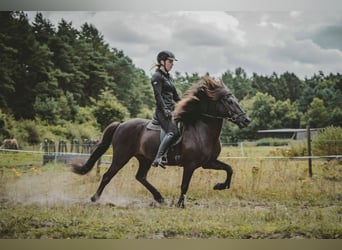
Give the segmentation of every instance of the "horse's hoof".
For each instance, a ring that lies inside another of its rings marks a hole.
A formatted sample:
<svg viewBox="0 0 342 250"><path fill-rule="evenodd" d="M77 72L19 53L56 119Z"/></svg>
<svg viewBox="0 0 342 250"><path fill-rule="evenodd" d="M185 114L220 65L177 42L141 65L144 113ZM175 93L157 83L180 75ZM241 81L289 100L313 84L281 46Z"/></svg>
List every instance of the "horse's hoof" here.
<svg viewBox="0 0 342 250"><path fill-rule="evenodd" d="M158 198L154 199L160 204L165 204L165 201L163 197Z"/></svg>
<svg viewBox="0 0 342 250"><path fill-rule="evenodd" d="M96 195L95 195L91 197L91 201L94 202L96 202L97 201L99 197Z"/></svg>
<svg viewBox="0 0 342 250"><path fill-rule="evenodd" d="M184 200L180 200L178 201L176 206L179 208L185 208L185 204Z"/></svg>
<svg viewBox="0 0 342 250"><path fill-rule="evenodd" d="M218 183L214 186L214 190L223 190L229 188L223 183Z"/></svg>
<svg viewBox="0 0 342 250"><path fill-rule="evenodd" d="M183 208L184 210L185 206L184 202L181 203L177 203L177 207L179 208Z"/></svg>

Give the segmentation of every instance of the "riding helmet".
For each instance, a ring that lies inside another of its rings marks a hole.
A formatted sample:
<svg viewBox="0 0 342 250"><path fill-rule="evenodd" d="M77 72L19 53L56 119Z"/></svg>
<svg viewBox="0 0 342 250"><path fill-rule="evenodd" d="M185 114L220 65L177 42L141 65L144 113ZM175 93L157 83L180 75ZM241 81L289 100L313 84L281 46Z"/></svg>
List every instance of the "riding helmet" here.
<svg viewBox="0 0 342 250"><path fill-rule="evenodd" d="M162 51L158 53L157 57L157 61L159 64L162 60L164 61L168 59L176 61L178 60L176 59L174 54L172 52L168 51L164 50L166 51Z"/></svg>

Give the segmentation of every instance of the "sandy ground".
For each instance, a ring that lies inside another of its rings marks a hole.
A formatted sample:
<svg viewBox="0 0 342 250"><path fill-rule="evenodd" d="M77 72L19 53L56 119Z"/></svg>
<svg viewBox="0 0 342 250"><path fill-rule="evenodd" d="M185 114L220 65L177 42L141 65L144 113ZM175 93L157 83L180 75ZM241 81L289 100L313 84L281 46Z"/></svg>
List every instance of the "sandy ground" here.
<svg viewBox="0 0 342 250"><path fill-rule="evenodd" d="M127 206L147 206L151 203L151 199L146 201L137 198L133 195L121 194L117 187L121 183L111 183L107 185L99 201L92 203L90 198L96 190L100 182L99 177L93 176L80 176L68 171L63 172L45 172L38 174L24 174L21 176L4 184L3 192L0 195L0 202L13 205L39 205L46 206L84 204L101 204L126 207Z"/></svg>

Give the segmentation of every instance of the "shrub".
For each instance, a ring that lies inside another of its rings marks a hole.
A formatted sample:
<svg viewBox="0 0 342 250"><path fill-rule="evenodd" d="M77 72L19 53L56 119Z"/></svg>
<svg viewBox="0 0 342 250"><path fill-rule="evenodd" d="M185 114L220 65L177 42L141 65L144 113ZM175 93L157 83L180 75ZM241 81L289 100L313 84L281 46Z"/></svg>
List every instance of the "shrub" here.
<svg viewBox="0 0 342 250"><path fill-rule="evenodd" d="M73 139L75 138L80 140L85 139L100 139L101 135L101 133L98 128L96 128L89 123L80 124L68 123L66 126L68 133L66 134L66 138L69 139Z"/></svg>
<svg viewBox="0 0 342 250"><path fill-rule="evenodd" d="M271 138L264 138L262 139L261 139L256 142L256 146L286 146L288 145L290 140L288 139Z"/></svg>
<svg viewBox="0 0 342 250"><path fill-rule="evenodd" d="M4 114L0 108L0 145L3 140L4 139L9 138L13 136L11 132L11 128L13 128L14 119L12 115Z"/></svg>
<svg viewBox="0 0 342 250"><path fill-rule="evenodd" d="M42 132L43 128L37 121L33 120L17 120L19 121L14 120L10 115L6 119L6 123L4 127L4 128L7 132L6 138L16 138L20 146L24 146L30 144L36 144L40 142L42 138L43 130ZM0 140L5 139L5 137L0 136Z"/></svg>
<svg viewBox="0 0 342 250"><path fill-rule="evenodd" d="M140 118L151 119L153 115L153 110L147 108L143 108L139 111L141 112L136 116Z"/></svg>
<svg viewBox="0 0 342 250"><path fill-rule="evenodd" d="M41 127L33 120L24 120L17 122L18 133L17 138L18 136L18 140L22 141L25 145L25 143L31 144L35 144L39 143L42 139L41 135L42 135L41 131Z"/></svg>
<svg viewBox="0 0 342 250"><path fill-rule="evenodd" d="M342 127L337 127L331 126L326 128L315 136L313 139L312 144L312 151L314 155L341 155L342 153Z"/></svg>
<svg viewBox="0 0 342 250"><path fill-rule="evenodd" d="M69 122L66 122L63 126L57 125L50 125L46 127L45 128L45 133L43 133L44 137L42 138L54 139L52 140L58 141L62 139L69 141L73 140L71 139L76 139L80 140L85 139L99 139L101 135L101 133L97 128L93 126L89 123L77 124Z"/></svg>
<svg viewBox="0 0 342 250"><path fill-rule="evenodd" d="M75 123L80 124L84 124L86 123L94 127L100 127L96 120L96 119L93 113L92 112L92 108L90 107L80 107L78 112L75 117Z"/></svg>
<svg viewBox="0 0 342 250"><path fill-rule="evenodd" d="M290 149L289 149L282 155L292 157L303 156L307 156L307 141L305 140L302 140L298 141L292 141L289 143Z"/></svg>
<svg viewBox="0 0 342 250"><path fill-rule="evenodd" d="M92 109L94 117L95 117L102 130L113 121L122 121L128 119L130 114L129 113L128 109L120 103L114 95L107 89L101 92L100 98L99 100L91 99L93 104L93 109Z"/></svg>

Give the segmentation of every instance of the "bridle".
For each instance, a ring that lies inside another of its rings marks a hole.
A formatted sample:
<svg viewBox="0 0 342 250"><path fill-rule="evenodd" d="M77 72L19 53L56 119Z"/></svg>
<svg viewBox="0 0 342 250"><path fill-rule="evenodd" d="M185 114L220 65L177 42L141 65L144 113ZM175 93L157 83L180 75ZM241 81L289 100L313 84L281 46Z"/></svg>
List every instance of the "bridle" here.
<svg viewBox="0 0 342 250"><path fill-rule="evenodd" d="M210 115L212 114L202 113L201 115L205 117L213 118L218 119L226 119L232 122L236 122L238 119L239 118L246 115L247 114L243 112L238 114L232 114L230 111L229 113L233 115L229 116L225 117L227 116Z"/></svg>
<svg viewBox="0 0 342 250"><path fill-rule="evenodd" d="M239 118L246 115L246 113L245 112L241 112L243 113L235 114L231 117L227 117L226 119L232 122L236 122Z"/></svg>
<svg viewBox="0 0 342 250"><path fill-rule="evenodd" d="M247 114L244 112L240 112L242 113L235 114L230 110L229 106L224 100L224 98L223 97L220 101L222 102L222 104L227 111L228 109L228 116L224 116L214 115L206 113L202 113L201 115L206 117L218 119L226 119L232 122L236 122L241 116L245 116ZM228 94L228 96L232 96L232 94Z"/></svg>

